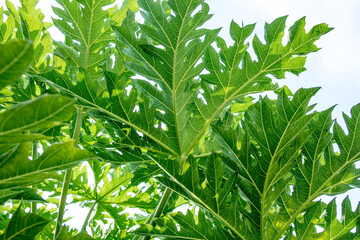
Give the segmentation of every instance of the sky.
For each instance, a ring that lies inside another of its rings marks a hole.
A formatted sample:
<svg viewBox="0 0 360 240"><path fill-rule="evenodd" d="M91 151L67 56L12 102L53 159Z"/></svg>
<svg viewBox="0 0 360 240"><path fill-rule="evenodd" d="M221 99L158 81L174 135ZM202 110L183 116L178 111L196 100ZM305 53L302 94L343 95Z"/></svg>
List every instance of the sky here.
<svg viewBox="0 0 360 240"><path fill-rule="evenodd" d="M205 1L210 5L210 10L214 15L210 21L205 26L209 28L215 28L222 27L220 34L225 40L230 41L229 32L229 27L232 20L239 24L243 23L246 24L257 23L255 31L262 40L264 23L269 22L280 16L289 15L286 27L290 27L295 21L306 15L307 31L313 26L320 23L326 23L335 29L316 42L317 46L322 48L321 50L308 56L306 65L307 71L303 72L299 77L289 74L286 75L287 79L279 81L279 84L285 84L294 92L301 87L321 87L321 89L313 99L311 103L317 103L316 110L324 110L336 104L337 106L334 111L334 116L343 126L342 111L349 115L351 107L360 103L360 62L358 58L360 55L360 0L270 0L209 0ZM45 14L46 18L49 22L52 11L50 5L54 4L54 0L40 0L39 6ZM360 200L360 190L353 190L350 197L354 203ZM53 37L58 38L56 31L53 31ZM5 0L0 0L0 5L5 5ZM20 1L13 0L13 4Z"/></svg>

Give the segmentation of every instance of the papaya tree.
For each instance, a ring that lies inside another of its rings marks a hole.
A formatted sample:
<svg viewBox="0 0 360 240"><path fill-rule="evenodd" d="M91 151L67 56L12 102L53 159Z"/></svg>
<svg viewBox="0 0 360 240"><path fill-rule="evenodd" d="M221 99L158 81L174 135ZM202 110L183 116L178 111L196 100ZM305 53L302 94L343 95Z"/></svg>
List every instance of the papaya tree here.
<svg viewBox="0 0 360 240"><path fill-rule="evenodd" d="M284 84L281 88L276 82L283 82L287 73L298 75L304 71L307 55L320 50L314 43L333 29L326 24L319 24L306 31L304 17L286 28L287 16L280 17L264 25L264 38L253 35L255 24L240 25L233 20L230 24L231 44L219 36L220 29L208 29L203 26L212 16L206 0L124 0L121 6L113 5L114 0L56 0L52 23L47 23L35 0L22 0L19 9L6 0L6 11L1 7L0 84L1 89L0 136L0 197L1 201L0 238L5 239L267 239L359 239L360 208L353 209L348 197L338 207L335 199L328 203L318 200L325 195L337 196L359 186L360 171L355 164L360 158L360 105L353 106L350 116L344 114L345 129L331 117L334 106L324 111L316 111L310 101L320 88L302 88L293 93ZM74 229L65 213L71 206L87 211L79 229ZM64 41L53 41L49 32L49 27L58 29L64 35ZM270 92L275 93L274 99L265 95Z"/></svg>

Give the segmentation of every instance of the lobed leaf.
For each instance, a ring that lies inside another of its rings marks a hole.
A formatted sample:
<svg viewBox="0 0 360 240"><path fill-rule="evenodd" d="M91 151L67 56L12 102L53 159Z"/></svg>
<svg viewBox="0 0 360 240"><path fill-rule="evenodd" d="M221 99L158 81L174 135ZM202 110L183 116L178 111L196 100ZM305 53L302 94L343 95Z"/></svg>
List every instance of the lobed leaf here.
<svg viewBox="0 0 360 240"><path fill-rule="evenodd" d="M227 231L223 229L220 223L215 219L214 222L206 218L204 212L200 211L199 212L197 220L195 220L194 215L188 210L185 215L179 212L170 214L165 217L155 220L156 228L151 225L141 225L140 229L135 229L134 234L146 236L152 236L163 237L171 239L187 239L200 240L235 239Z"/></svg>

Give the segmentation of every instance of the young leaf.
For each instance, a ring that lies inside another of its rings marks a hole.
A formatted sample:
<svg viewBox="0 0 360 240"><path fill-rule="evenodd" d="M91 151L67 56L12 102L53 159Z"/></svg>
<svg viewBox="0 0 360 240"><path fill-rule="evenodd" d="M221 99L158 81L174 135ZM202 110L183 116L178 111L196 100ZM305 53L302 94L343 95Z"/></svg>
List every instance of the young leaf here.
<svg viewBox="0 0 360 240"><path fill-rule="evenodd" d="M13 82L19 79L23 73L27 70L29 66L32 61L33 53L33 48L31 43L23 40L21 41L9 41L4 44L0 44L0 53L1 57L0 62L0 89L1 89Z"/></svg>
<svg viewBox="0 0 360 240"><path fill-rule="evenodd" d="M6 3L8 8L10 12L10 17L15 19L15 26L13 38L18 39L25 39L31 41L33 44L34 50L33 59L33 63L30 68L30 72L34 73L38 73L50 70L49 69L50 59L50 54L52 54L53 47L51 38L49 33L46 29L53 25L51 23L43 22L44 16L40 9L36 9L37 3L38 5L38 0L26 1L21 1L21 5L18 10L15 7L11 2L7 0Z"/></svg>

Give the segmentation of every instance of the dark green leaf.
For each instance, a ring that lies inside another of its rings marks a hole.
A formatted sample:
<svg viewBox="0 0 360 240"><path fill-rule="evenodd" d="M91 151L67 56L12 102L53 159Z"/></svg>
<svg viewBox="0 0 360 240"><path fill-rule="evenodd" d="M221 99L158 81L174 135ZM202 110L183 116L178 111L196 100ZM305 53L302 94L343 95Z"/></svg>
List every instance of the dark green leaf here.
<svg viewBox="0 0 360 240"><path fill-rule="evenodd" d="M30 213L28 214L24 214L22 209L20 205L10 220L6 228L4 234L0 235L0 239L8 240L12 239L13 240L19 240L32 239L50 222L38 215Z"/></svg>

